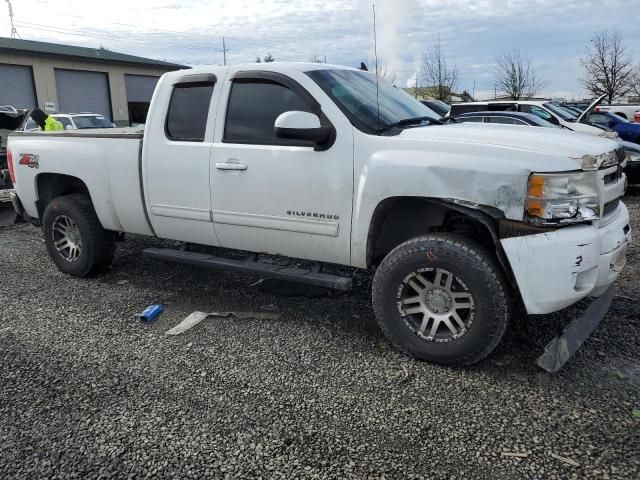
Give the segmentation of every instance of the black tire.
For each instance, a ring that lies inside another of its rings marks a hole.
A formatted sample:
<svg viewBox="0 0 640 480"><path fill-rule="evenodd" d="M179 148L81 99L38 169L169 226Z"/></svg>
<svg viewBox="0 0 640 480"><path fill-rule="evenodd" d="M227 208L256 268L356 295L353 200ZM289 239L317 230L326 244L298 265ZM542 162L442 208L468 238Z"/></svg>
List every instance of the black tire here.
<svg viewBox="0 0 640 480"><path fill-rule="evenodd" d="M459 366L471 365L485 358L498 345L506 330L510 313L509 295L501 272L490 254L481 247L464 237L445 233L438 233L416 238L399 245L384 259L375 274L372 294L374 311L379 324L389 341L404 353L414 357L436 363ZM449 319L460 330L459 334L453 334L448 325L439 324L436 335L429 336L436 320L424 320L433 314L401 312L402 296L410 289L415 298L420 298L420 303L411 302L415 308L432 308L433 296L440 296L437 306L445 316L456 306L451 303L441 307L443 298L471 297L463 301L469 303L470 309L455 310L465 327ZM449 277L444 272L452 274L451 295L441 296L441 290L433 289L440 273L440 284ZM425 288L424 293L418 293L409 284L420 277L412 275L419 272L422 280L432 278L431 286L426 286L421 280L414 284Z"/></svg>
<svg viewBox="0 0 640 480"><path fill-rule="evenodd" d="M92 205L91 201L86 195L78 194L73 194L53 199L46 208L43 215L42 226L46 246L50 256L58 268L64 273L79 277L85 277L105 269L112 263L115 253L115 238L114 233L103 229ZM67 253L58 251L55 244L56 239L53 228L55 222L67 216L75 225L81 244L80 254L73 260L67 258Z"/></svg>

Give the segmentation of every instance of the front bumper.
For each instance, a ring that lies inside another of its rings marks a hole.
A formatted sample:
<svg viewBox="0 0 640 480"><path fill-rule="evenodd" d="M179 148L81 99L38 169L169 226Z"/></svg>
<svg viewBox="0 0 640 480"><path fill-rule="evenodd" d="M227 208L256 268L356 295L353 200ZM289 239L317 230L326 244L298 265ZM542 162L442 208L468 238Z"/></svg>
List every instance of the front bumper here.
<svg viewBox="0 0 640 480"><path fill-rule="evenodd" d="M515 275L526 310L530 314L546 314L563 309L587 297L598 297L605 293L615 281L626 264L626 251L631 240L628 209L621 203L616 212L609 217L605 226L587 225L580 225L563 228L551 232L501 240L502 245Z"/></svg>

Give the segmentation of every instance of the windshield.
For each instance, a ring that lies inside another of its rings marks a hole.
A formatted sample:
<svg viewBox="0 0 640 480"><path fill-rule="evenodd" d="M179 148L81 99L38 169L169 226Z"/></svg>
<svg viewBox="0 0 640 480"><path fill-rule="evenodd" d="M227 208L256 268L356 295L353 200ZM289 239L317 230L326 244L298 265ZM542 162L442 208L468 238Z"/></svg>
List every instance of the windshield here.
<svg viewBox="0 0 640 480"><path fill-rule="evenodd" d="M78 129L106 128L112 128L113 126L109 120L102 116L77 116L72 118L73 119Z"/></svg>
<svg viewBox="0 0 640 480"><path fill-rule="evenodd" d="M548 109L557 115L565 121L572 122L577 122L578 117L571 112L559 106L549 102L544 104L544 107Z"/></svg>
<svg viewBox="0 0 640 480"><path fill-rule="evenodd" d="M315 70L307 73L332 99L356 127L368 133L375 133L404 120L419 118L432 119L437 122L440 116L424 105L410 96L402 90L393 86L381 78L379 82L379 91L377 92L375 75L369 72L349 70ZM378 115L378 99L379 101L379 118Z"/></svg>

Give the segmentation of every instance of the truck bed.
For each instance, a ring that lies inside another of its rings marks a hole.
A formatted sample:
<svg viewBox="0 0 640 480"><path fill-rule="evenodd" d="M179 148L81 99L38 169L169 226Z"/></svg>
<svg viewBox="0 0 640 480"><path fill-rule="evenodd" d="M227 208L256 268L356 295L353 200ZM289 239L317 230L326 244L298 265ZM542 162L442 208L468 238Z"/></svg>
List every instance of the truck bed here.
<svg viewBox="0 0 640 480"><path fill-rule="evenodd" d="M39 216L34 204L38 199L36 188L37 182L36 177L53 174L68 175L82 180L90 193L94 208L105 229L147 235L153 234L146 212L143 187L143 173L141 157L143 130L128 128L108 128L49 132L16 132L9 135L9 144L13 151L37 156L38 164L36 168L21 166L16 167L16 190L27 213L32 217Z"/></svg>
<svg viewBox="0 0 640 480"><path fill-rule="evenodd" d="M41 136L43 135L55 137L61 136L66 137L99 138L117 138L138 139L142 139L144 135L144 130L131 128L115 128L93 129L71 130L66 131L50 132L33 131L31 132L17 132L10 134L14 136Z"/></svg>

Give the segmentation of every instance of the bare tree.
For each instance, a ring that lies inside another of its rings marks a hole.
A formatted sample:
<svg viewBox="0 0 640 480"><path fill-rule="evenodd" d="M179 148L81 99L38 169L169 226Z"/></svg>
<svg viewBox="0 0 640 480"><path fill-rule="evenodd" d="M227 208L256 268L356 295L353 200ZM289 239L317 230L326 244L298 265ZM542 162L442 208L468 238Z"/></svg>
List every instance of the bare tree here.
<svg viewBox="0 0 640 480"><path fill-rule="evenodd" d="M585 71L584 77L581 81L588 91L595 95L606 95L607 102L611 103L617 97L626 95L633 89L635 72L631 55L626 54L627 48L623 42L620 32L616 29L596 33L591 40L591 44L586 53L580 60L581 64Z"/></svg>
<svg viewBox="0 0 640 480"><path fill-rule="evenodd" d="M272 53L268 53L267 56L264 57L263 60L264 63L268 63L275 62L275 58L270 54Z"/></svg>
<svg viewBox="0 0 640 480"><path fill-rule="evenodd" d="M449 66L446 55L443 51L439 34L432 48L423 54L422 65L423 78L427 87L431 88L436 99L443 101L450 101L452 92L454 92L458 85L458 70L456 65Z"/></svg>
<svg viewBox="0 0 640 480"><path fill-rule="evenodd" d="M528 57L522 56L519 50L510 51L495 59L496 63L493 70L493 76L495 88L514 100L535 97L546 85L545 81L538 75Z"/></svg>
<svg viewBox="0 0 640 480"><path fill-rule="evenodd" d="M640 66L639 64L636 70L632 82L632 90L635 96L640 96Z"/></svg>

